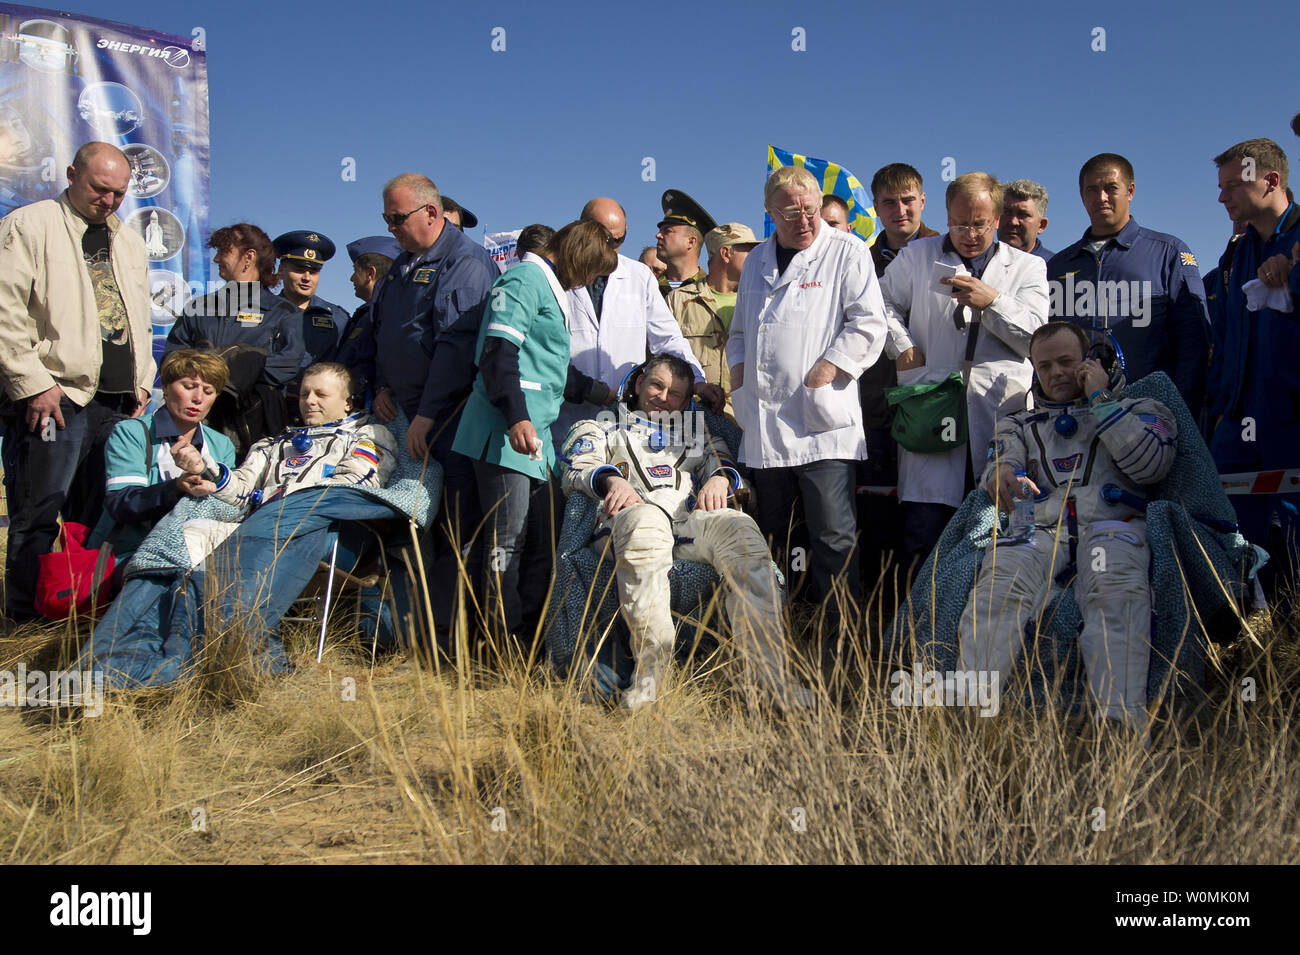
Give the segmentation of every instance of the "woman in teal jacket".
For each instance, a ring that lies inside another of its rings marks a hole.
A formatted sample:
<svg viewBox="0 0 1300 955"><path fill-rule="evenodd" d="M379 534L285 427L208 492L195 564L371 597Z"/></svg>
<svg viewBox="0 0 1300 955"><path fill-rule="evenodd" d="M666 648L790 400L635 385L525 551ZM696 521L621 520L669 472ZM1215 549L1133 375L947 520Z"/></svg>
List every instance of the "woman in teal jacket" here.
<svg viewBox="0 0 1300 955"><path fill-rule="evenodd" d="M478 372L452 447L473 460L481 503L487 516L484 573L490 628L503 622L506 634L517 636L522 623L519 571L531 494L556 466L550 430L559 412L568 375L570 350L567 290L591 284L597 276L609 275L618 263L607 229L595 222L573 222L555 233L542 254L527 253L494 283L486 306L476 349Z"/></svg>
<svg viewBox="0 0 1300 955"><path fill-rule="evenodd" d="M160 371L165 404L153 416L117 422L105 446L106 484L105 511L87 543L96 547L116 529L114 552L117 566L122 567L152 528L186 494L202 480L201 475L188 473L174 462L172 451L182 445L192 445L216 471L217 464L235 467L235 449L228 437L201 424L229 378L226 363L213 353L195 349L179 349L168 354Z"/></svg>

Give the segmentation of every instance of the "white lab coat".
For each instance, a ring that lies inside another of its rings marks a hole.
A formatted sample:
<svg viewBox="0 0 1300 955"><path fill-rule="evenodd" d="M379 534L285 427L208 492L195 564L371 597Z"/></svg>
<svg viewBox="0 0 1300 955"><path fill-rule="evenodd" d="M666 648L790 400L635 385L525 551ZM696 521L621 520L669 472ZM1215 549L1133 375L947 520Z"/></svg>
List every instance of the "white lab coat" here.
<svg viewBox="0 0 1300 955"><path fill-rule="evenodd" d="M784 272L778 277L775 236L749 254L743 269L727 347L728 365L745 364L742 387L732 390L732 407L744 433L739 457L752 467L784 467L831 459L865 459L866 446L857 378L880 357L887 329L884 307L868 245L852 236L822 225L812 245L796 254ZM824 357L854 379L810 390L802 383L814 364Z"/></svg>
<svg viewBox="0 0 1300 955"><path fill-rule="evenodd" d="M966 390L969 432L968 447L935 454L918 454L899 447L899 500L960 505L964 495L966 454L971 458L974 475L982 473L998 416L1024 408L1024 396L1032 383L1032 366L1028 360L1030 336L1048 320L1048 289L1043 259L1000 242L981 279L1000 293L990 307L982 311L981 325ZM973 316L968 308L966 330L957 331L953 317L956 306L950 291L936 292L934 262L945 262L967 273L957 253L943 251L944 235L911 240L886 270L880 282L890 320L890 355L917 345L925 356L925 366L898 373L899 384L935 383L962 368Z"/></svg>
<svg viewBox="0 0 1300 955"><path fill-rule="evenodd" d="M620 254L616 269L609 277L603 298L601 316L598 321L588 290L584 287L567 292L571 340L570 361L580 371L617 389L629 371L652 355L667 353L682 358L694 370L696 382L704 380L703 372L673 315L668 308L653 273L644 264ZM594 417L601 409L593 404L564 402L552 430L556 445L560 446L573 422Z"/></svg>

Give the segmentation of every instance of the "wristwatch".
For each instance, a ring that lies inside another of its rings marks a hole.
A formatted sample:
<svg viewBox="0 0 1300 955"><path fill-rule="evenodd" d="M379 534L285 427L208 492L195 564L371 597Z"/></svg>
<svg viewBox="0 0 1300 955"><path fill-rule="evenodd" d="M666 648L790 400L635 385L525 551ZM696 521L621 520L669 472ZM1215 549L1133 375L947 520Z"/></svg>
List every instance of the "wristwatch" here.
<svg viewBox="0 0 1300 955"><path fill-rule="evenodd" d="M1109 402L1115 400L1115 396L1106 388L1095 390L1089 397L1089 402L1090 406L1100 402Z"/></svg>

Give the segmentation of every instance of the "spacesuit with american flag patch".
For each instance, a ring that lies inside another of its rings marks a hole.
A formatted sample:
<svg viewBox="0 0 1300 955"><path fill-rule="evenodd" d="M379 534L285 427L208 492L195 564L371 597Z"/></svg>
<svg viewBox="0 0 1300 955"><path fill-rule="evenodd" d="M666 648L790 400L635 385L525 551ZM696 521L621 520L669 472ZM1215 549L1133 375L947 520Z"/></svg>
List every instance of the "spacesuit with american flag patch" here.
<svg viewBox="0 0 1300 955"><path fill-rule="evenodd" d="M632 687L624 694L623 705L636 710L657 698L672 660L675 629L671 614L669 574L675 558L708 563L722 576L724 604L739 653L761 686L774 694L779 703L808 705L810 696L804 687L791 688L787 680L780 589L767 544L752 517L729 507L706 510L696 507L696 496L707 480L717 475L728 479L731 495L742 487L742 479L729 460L725 442L709 433L701 415L691 412L642 413L620 404L614 414L575 423L564 441L562 456L569 466L563 480L566 493L579 492L604 501L608 479L620 476L630 483L642 500L609 516L602 507L596 534L610 533L621 611L631 633L631 649L636 661Z"/></svg>
<svg viewBox="0 0 1300 955"><path fill-rule="evenodd" d="M1105 716L1125 721L1145 734L1151 606L1145 514L1146 488L1163 480L1175 460L1177 429L1173 414L1163 404L1147 398L1117 399L1107 391L1061 403L1047 400L1035 385L1035 408L1000 418L981 483L986 485L1000 466L1021 468L1042 493L1034 501L1035 532L1030 543L1002 535L987 551L960 623L961 670L998 670L1004 683L1023 648L1026 621L1035 621L1049 602L1053 583L1066 587L1074 578L1076 599L1083 619L1080 648L1093 696ZM999 501L1002 510L1010 511L1010 502Z"/></svg>

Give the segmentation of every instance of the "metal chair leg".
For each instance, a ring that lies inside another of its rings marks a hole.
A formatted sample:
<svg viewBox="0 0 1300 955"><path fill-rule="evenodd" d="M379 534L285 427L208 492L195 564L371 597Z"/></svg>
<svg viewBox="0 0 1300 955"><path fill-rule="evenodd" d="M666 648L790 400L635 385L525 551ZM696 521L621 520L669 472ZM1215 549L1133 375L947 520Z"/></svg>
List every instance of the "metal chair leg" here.
<svg viewBox="0 0 1300 955"><path fill-rule="evenodd" d="M336 533L330 555L328 575L321 618L321 625L319 634L316 658L317 662L322 661L326 633L331 607L333 592L335 584L335 573L337 561L338 537Z"/></svg>

